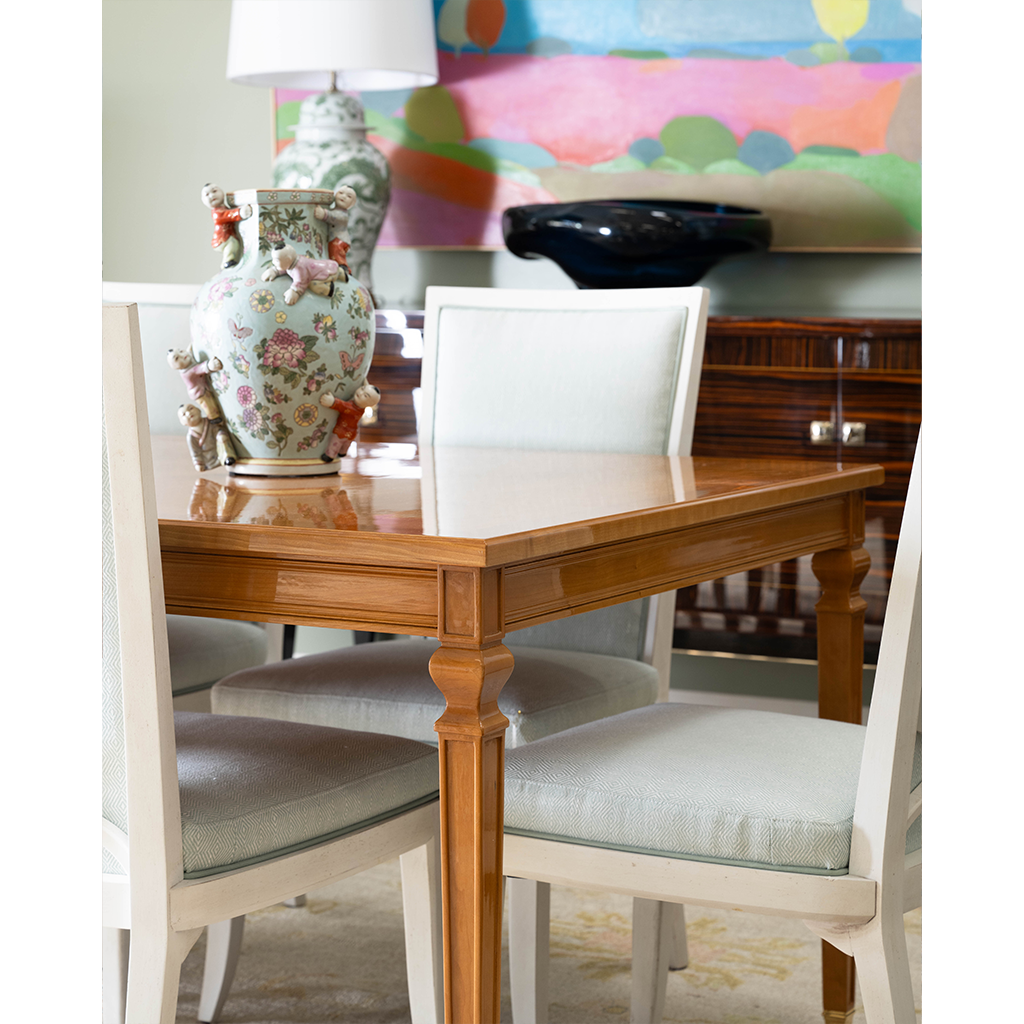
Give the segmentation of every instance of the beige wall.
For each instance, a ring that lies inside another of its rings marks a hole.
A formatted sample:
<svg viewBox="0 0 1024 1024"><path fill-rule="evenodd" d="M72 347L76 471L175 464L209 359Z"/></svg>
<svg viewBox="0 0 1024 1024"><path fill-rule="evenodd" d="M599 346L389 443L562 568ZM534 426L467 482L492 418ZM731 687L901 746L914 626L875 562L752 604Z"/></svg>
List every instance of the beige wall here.
<svg viewBox="0 0 1024 1024"><path fill-rule="evenodd" d="M230 0L103 0L103 277L107 281L200 282L214 274L220 259L210 248L212 229L209 212L199 199L203 184L213 180L229 189L268 185L272 158L270 90L231 85L225 78Z"/></svg>
<svg viewBox="0 0 1024 1024"><path fill-rule="evenodd" d="M220 263L209 247L211 228L208 212L198 199L202 184L212 180L229 189L270 185L271 153L270 90L233 85L225 77L230 0L103 0L103 278L108 281L199 283L213 274ZM921 304L921 259L915 255L769 255L719 265L700 282L711 289L713 314L879 316L918 317ZM421 308L427 284L562 288L573 284L550 260L523 261L506 252L451 253L393 250L377 252L374 263L375 290L385 306Z"/></svg>

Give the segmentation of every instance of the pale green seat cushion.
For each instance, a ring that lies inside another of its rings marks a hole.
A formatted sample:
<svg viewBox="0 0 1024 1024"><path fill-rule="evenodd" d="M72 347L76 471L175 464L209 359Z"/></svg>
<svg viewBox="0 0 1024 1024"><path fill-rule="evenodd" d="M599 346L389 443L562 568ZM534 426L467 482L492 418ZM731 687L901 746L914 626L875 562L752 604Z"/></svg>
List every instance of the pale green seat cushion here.
<svg viewBox="0 0 1024 1024"><path fill-rule="evenodd" d="M434 799L438 791L437 748L398 737L259 719L181 712L174 715L180 797L185 878L203 877L274 858L375 824Z"/></svg>
<svg viewBox="0 0 1024 1024"><path fill-rule="evenodd" d="M225 675L265 662L267 653L267 636L261 626L248 622L179 615L167 615L168 642L173 695L178 695L208 688Z"/></svg>
<svg viewBox="0 0 1024 1024"><path fill-rule="evenodd" d="M214 713L256 716L384 733L436 744L434 724L444 710L445 700L429 676L428 662L439 645L436 640L406 639L359 645L239 672L221 680L212 690L211 702ZM656 669L633 659L581 652L514 646L515 667L497 702L510 721L505 740L510 748L607 716L650 704L656 699L658 680Z"/></svg>
<svg viewBox="0 0 1024 1024"><path fill-rule="evenodd" d="M504 830L511 833L670 857L819 874L845 874L848 870L853 817L865 731L864 726L767 712L681 704L659 704L581 727L507 753ZM914 786L921 780L920 747L914 762ZM912 829L911 848L920 848L920 829Z"/></svg>

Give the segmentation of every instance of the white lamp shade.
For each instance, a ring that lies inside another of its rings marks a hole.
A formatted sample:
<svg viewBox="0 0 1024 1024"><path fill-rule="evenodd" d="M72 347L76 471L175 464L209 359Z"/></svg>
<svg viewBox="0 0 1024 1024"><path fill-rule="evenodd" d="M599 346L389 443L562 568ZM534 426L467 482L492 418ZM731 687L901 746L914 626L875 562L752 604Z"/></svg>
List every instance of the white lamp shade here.
<svg viewBox="0 0 1024 1024"><path fill-rule="evenodd" d="M327 89L330 71L338 74L338 87L344 90L377 91L403 89L432 85L439 79L432 0L232 0L227 69L228 80L244 85L317 90Z"/></svg>

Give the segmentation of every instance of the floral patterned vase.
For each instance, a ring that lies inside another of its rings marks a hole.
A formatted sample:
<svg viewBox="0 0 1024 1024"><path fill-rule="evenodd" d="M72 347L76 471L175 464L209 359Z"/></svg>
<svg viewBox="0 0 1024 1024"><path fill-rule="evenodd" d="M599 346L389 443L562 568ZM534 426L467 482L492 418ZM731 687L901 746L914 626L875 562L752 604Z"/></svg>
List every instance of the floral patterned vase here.
<svg viewBox="0 0 1024 1024"><path fill-rule="evenodd" d="M242 249L238 263L223 269L201 288L190 315L194 367L208 370L202 379L214 397L235 449L231 473L270 476L299 476L337 473L340 463L323 461L338 414L318 401L326 394L348 401L366 379L373 353L375 333L374 307L368 291L354 276L332 282L332 295L319 294L310 287L290 304L285 300L294 283L288 273L266 280L275 246L290 245L299 256L318 261L327 259L330 226L313 215L316 206L329 207L333 198L331 191L259 189L227 193L224 209L251 207L251 216L236 223ZM222 368L205 367L216 356Z"/></svg>
<svg viewBox="0 0 1024 1024"><path fill-rule="evenodd" d="M274 186L291 189L325 188L333 191L343 184L351 185L359 200L351 212L348 228L351 245L348 261L354 275L372 292L371 259L383 222L390 196L390 169L384 155L366 140L366 129L361 105L353 96L336 91L308 97L300 106L299 124L295 126L295 141L280 152L273 167Z"/></svg>

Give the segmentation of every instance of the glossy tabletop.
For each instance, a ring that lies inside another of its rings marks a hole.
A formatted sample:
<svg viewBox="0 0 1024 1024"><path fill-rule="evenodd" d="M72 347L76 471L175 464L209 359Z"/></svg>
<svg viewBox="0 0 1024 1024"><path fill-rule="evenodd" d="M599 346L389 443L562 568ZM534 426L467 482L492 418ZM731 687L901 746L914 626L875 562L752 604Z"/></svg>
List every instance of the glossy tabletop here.
<svg viewBox="0 0 1024 1024"><path fill-rule="evenodd" d="M301 479L233 478L223 469L199 475L192 466L183 437L154 437L153 444L166 602L170 612L437 636L442 643L429 668L448 705L438 724L441 804L446 1016L459 1024L498 1019L504 719L496 700L514 665L503 636L523 627L810 553L823 592L818 607L820 713L827 718L860 721L864 602L858 592L869 562L863 549L864 489L883 481L882 468L804 462L453 448L421 449L409 444L357 445L358 454L343 460L340 475ZM852 992L852 969L847 966L838 987Z"/></svg>

